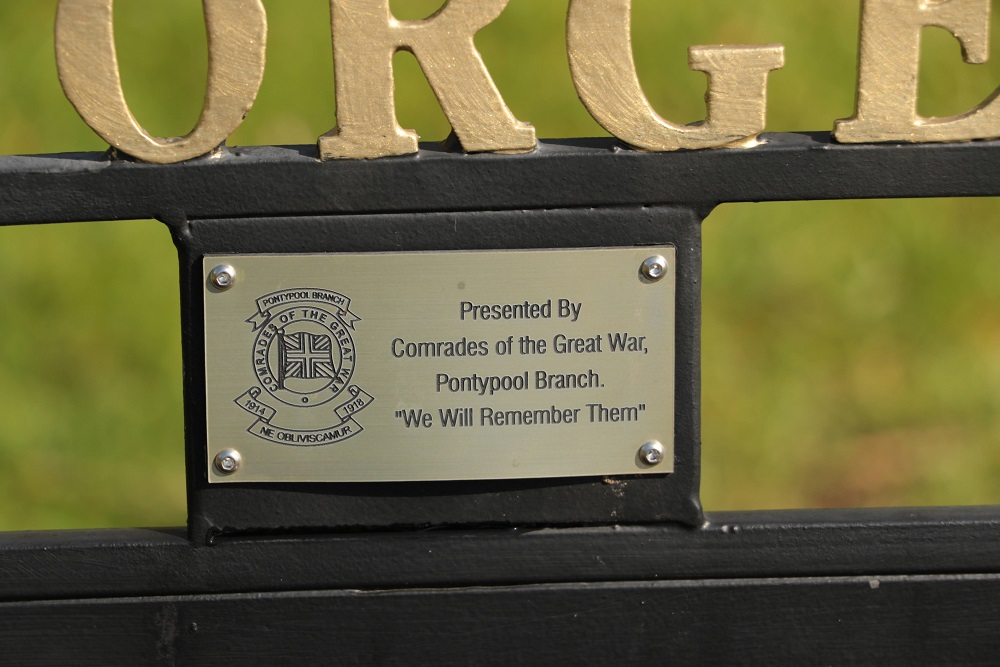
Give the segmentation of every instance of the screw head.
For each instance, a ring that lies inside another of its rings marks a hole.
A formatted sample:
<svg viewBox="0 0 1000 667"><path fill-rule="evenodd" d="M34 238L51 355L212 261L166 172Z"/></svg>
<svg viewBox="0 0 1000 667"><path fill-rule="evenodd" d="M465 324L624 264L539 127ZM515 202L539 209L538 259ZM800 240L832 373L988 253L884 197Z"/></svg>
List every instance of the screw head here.
<svg viewBox="0 0 1000 667"><path fill-rule="evenodd" d="M665 451L663 445L657 441L650 441L642 446L639 450L638 455L640 460L647 465L652 466L662 463L665 457Z"/></svg>
<svg viewBox="0 0 1000 667"><path fill-rule="evenodd" d="M209 275L209 279L212 285L219 290L227 290L232 287L236 280L236 272L233 266L227 265L220 265L213 268Z"/></svg>
<svg viewBox="0 0 1000 667"><path fill-rule="evenodd" d="M237 472L241 465L242 459L240 453L233 449L227 449L218 453L214 460L214 465L217 472L224 475L231 475Z"/></svg>
<svg viewBox="0 0 1000 667"><path fill-rule="evenodd" d="M657 255L646 259L642 264L640 269L643 277L652 282L660 281L667 273L668 266L667 261L663 256Z"/></svg>

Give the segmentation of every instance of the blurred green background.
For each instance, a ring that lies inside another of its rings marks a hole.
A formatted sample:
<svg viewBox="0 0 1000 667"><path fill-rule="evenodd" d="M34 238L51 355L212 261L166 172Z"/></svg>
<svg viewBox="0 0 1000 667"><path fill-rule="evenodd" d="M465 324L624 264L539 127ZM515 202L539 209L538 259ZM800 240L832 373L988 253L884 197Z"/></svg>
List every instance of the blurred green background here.
<svg viewBox="0 0 1000 667"><path fill-rule="evenodd" d="M707 509L1000 503L1000 238L997 199L976 200L754 204L720 207L705 224L703 388L703 499ZM184 522L181 374L176 258L166 230L152 221L0 228L0 530L179 524ZM787 66L771 78L768 131L826 130L854 109L858 0L700 0L690 3L634 0L634 45L641 78L653 106L676 123L703 118L704 75L687 71L685 50L696 43L785 43ZM132 110L149 131L165 136L186 134L199 116L206 68L200 0L117 0L117 39L124 83ZM270 25L268 67L258 103L229 144L310 144L336 124L327 0L266 0ZM52 31L56 0L8 0L0 5L0 154L102 151L107 147L80 120L61 93L54 66ZM518 118L535 124L541 138L605 135L576 99L568 71L564 31L567 0L512 0L503 16L476 40L504 98ZM967 111L987 97L1000 79L1000 63L965 66L956 40L937 28L926 31L920 105L924 115L948 115ZM449 128L411 55L397 59L398 119L430 141L445 138ZM422 18L441 5L433 0L392 0L399 18Z"/></svg>

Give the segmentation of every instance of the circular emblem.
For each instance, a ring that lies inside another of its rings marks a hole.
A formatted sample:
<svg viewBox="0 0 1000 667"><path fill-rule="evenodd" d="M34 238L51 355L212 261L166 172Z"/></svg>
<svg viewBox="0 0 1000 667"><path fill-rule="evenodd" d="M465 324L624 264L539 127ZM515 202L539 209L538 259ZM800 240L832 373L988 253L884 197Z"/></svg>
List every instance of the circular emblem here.
<svg viewBox="0 0 1000 667"><path fill-rule="evenodd" d="M291 288L265 294L256 300L257 311L246 320L254 330L252 357L253 371L259 384L250 387L233 402L256 419L246 431L259 438L279 445L318 446L339 443L360 434L364 429L356 417L376 399L352 382L357 354L351 332L361 319L351 312L351 299L338 292L322 288Z"/></svg>
<svg viewBox="0 0 1000 667"><path fill-rule="evenodd" d="M295 305L270 311L266 323L259 329L254 343L253 362L256 375L261 385L271 396L288 405L299 407L310 407L324 404L339 396L349 384L354 371L354 344L350 332L336 312L319 305L311 305L308 309Z"/></svg>

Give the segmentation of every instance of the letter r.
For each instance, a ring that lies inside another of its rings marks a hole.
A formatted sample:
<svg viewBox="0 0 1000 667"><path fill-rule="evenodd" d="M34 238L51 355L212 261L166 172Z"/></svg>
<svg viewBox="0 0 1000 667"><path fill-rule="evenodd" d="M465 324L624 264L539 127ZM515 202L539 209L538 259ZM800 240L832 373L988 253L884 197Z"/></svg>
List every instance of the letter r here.
<svg viewBox="0 0 1000 667"><path fill-rule="evenodd" d="M451 0L432 17L418 21L399 21L392 15L388 0L331 0L331 17L334 51L337 111L337 127L318 141L322 158L368 158L415 153L418 149L417 133L400 127L395 115L392 57L399 50L409 51L416 57L464 150L471 152L493 151L526 152L535 148L535 132L531 126L516 119L505 104L474 44L474 34L497 19L509 0Z"/></svg>

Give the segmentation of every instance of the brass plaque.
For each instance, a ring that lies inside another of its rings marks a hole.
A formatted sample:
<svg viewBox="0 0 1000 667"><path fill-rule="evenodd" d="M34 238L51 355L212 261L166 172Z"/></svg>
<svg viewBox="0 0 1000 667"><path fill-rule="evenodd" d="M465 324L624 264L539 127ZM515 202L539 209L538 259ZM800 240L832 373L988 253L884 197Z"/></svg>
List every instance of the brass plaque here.
<svg viewBox="0 0 1000 667"><path fill-rule="evenodd" d="M347 254L213 256L204 259L208 474L211 482L368 482L537 478L670 473L673 469L676 251L667 246L595 249Z"/></svg>

